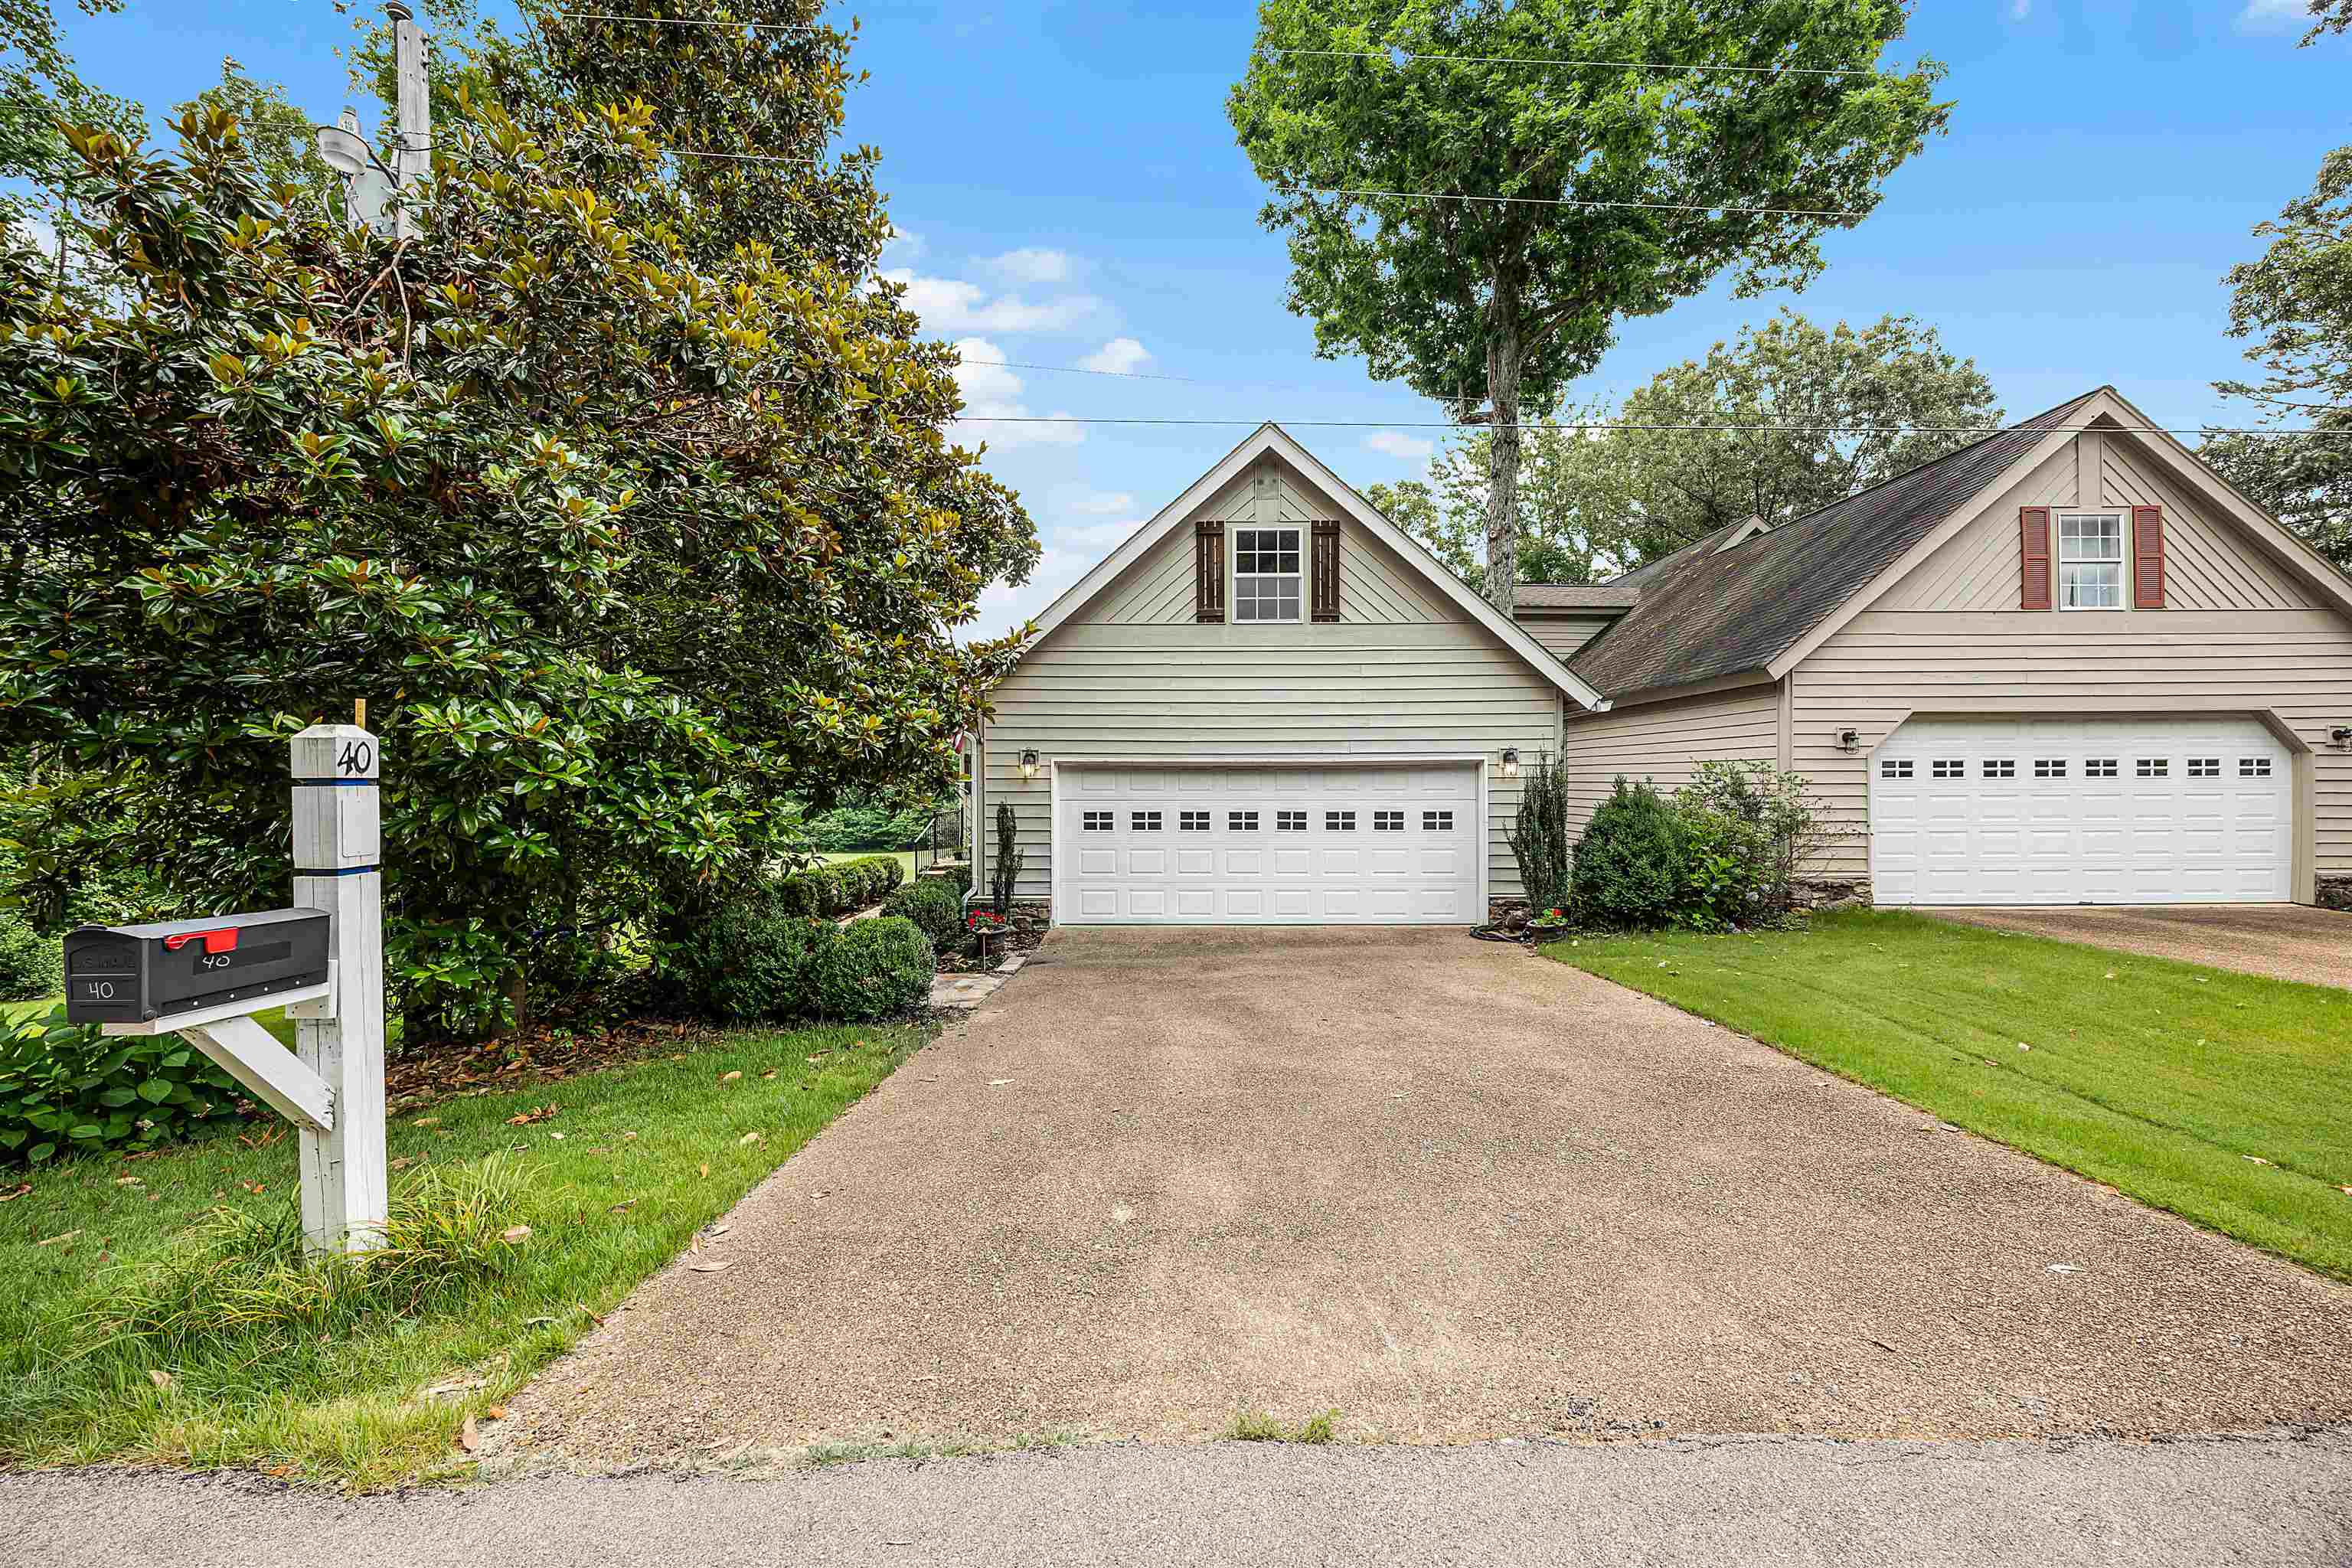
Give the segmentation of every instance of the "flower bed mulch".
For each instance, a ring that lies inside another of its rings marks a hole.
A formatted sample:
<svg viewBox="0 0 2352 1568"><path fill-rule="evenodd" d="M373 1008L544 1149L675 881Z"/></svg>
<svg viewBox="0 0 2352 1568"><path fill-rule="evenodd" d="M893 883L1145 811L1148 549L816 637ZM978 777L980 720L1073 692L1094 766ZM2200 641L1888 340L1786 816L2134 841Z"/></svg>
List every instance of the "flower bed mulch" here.
<svg viewBox="0 0 2352 1568"><path fill-rule="evenodd" d="M633 1018L588 1028L545 1028L488 1042L442 1042L405 1048L386 1063L387 1113L396 1113L460 1095L500 1092L703 1047L723 1032L708 1023L648 1018Z"/></svg>
<svg viewBox="0 0 2352 1568"><path fill-rule="evenodd" d="M1045 939L1047 928L1044 924L1019 923L996 934L989 944L989 954L984 958L976 956L966 948L943 951L939 955L939 971L943 973L972 973L992 972L1009 956L1035 951Z"/></svg>

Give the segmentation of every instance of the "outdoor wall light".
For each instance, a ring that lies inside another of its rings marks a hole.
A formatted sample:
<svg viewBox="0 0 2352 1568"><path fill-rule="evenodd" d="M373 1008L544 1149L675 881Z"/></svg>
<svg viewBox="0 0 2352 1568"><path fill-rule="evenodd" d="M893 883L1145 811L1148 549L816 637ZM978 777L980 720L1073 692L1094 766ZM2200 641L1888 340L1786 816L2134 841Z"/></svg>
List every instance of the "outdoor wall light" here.
<svg viewBox="0 0 2352 1568"><path fill-rule="evenodd" d="M1023 777L1027 780L1034 780L1039 772L1040 759L1038 751L1034 748L1026 748L1020 753L1019 767Z"/></svg>
<svg viewBox="0 0 2352 1568"><path fill-rule="evenodd" d="M1519 755L1516 748L1505 748L1501 754L1501 775L1507 779L1517 778L1520 771Z"/></svg>
<svg viewBox="0 0 2352 1568"><path fill-rule="evenodd" d="M1860 735L1857 729L1846 728L1836 731L1836 743L1840 751L1851 753L1859 750Z"/></svg>
<svg viewBox="0 0 2352 1568"><path fill-rule="evenodd" d="M2331 731L2330 737L2333 742L2340 745L2352 745L2352 726L2337 726Z"/></svg>

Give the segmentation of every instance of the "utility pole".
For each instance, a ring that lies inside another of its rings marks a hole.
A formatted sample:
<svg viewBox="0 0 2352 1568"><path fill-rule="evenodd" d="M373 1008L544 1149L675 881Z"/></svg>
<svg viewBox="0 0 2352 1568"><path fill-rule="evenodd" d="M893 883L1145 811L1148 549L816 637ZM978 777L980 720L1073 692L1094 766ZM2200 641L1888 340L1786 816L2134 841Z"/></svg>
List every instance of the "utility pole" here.
<svg viewBox="0 0 2352 1568"><path fill-rule="evenodd" d="M394 170L398 194L394 230L395 239L415 238L420 227L409 204L429 175L432 139L425 35L414 20L406 0L387 0L385 10L393 24L396 77L397 142Z"/></svg>

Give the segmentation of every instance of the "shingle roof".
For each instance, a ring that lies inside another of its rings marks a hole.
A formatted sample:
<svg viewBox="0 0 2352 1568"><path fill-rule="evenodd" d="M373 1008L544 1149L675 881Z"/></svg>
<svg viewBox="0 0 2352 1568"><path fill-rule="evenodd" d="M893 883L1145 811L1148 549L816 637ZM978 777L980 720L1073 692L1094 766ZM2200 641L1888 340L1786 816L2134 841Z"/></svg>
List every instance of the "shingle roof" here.
<svg viewBox="0 0 2352 1568"><path fill-rule="evenodd" d="M1543 611L1565 609L1621 609L1632 606L1638 595L1638 589L1621 581L1612 583L1578 584L1517 584L1514 591L1515 609Z"/></svg>
<svg viewBox="0 0 2352 1568"><path fill-rule="evenodd" d="M1635 691L1729 676L1764 668L2091 399L2095 391L2000 431L1926 465L1717 553L1713 546L1742 525L1729 527L1615 581L1638 591L1635 606L1570 660L1571 669L1612 700Z"/></svg>

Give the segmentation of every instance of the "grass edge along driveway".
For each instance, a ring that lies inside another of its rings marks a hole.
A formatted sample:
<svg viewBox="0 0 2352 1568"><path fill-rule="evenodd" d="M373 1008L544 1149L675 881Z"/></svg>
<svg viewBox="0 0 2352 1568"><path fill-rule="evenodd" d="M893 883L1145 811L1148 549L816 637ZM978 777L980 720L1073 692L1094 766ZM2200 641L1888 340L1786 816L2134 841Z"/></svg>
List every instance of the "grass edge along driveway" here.
<svg viewBox="0 0 2352 1568"><path fill-rule="evenodd" d="M137 1344L89 1352L92 1316L123 1297L128 1270L152 1269L219 1209L280 1223L298 1194L295 1136L267 1119L131 1159L99 1154L0 1173L34 1190L0 1206L0 1466L126 1462L256 1469L283 1479L370 1490L468 1473L461 1437L648 1277L694 1244L717 1262L726 1250L705 1228L932 1037L926 1025L750 1029L680 1053L505 1093L457 1096L394 1116L388 1127L395 1190L426 1168L462 1175L495 1163L521 1182L511 1210L487 1223L492 1241L511 1222L529 1225L498 1277L434 1299L414 1312L376 1311L331 1332L225 1329L174 1354ZM282 1284L264 1275L247 1281L260 1293Z"/></svg>
<svg viewBox="0 0 2352 1568"><path fill-rule="evenodd" d="M2352 992L2238 973L1885 910L1816 915L1805 930L1732 935L1587 936L1546 945L1541 953L1741 1032L1811 1064L2213 1230L2342 1279L2352 1278Z"/></svg>

